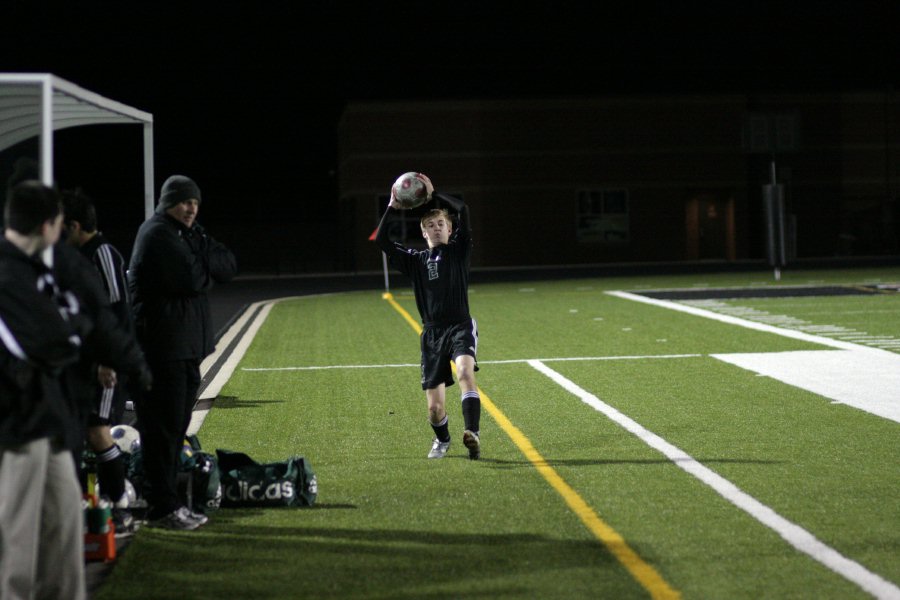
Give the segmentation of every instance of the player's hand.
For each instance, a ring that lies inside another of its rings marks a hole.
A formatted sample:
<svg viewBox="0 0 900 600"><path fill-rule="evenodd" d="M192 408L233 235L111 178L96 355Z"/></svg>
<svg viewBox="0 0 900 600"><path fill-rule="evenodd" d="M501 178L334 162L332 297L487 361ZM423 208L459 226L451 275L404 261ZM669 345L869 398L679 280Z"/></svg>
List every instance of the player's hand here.
<svg viewBox="0 0 900 600"><path fill-rule="evenodd" d="M423 173L417 173L416 177L424 183L426 189L427 195L428 200L430 200L433 192L434 191L434 187L429 177Z"/></svg>
<svg viewBox="0 0 900 600"><path fill-rule="evenodd" d="M115 369L101 365L98 368L98 380L102 387L108 389L115 387L117 383L117 378Z"/></svg>

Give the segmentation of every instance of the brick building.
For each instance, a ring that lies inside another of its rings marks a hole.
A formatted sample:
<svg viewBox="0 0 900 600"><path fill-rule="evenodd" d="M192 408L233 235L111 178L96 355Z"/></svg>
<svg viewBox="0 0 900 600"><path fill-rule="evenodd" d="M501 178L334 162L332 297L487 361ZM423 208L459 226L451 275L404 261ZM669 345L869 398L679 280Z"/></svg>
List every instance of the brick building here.
<svg viewBox="0 0 900 600"><path fill-rule="evenodd" d="M882 93L796 94L628 96L592 98L350 103L345 109L338 128L340 227L343 234L340 270L363 271L381 268L380 254L367 239L384 209L390 184L399 173L412 169L427 173L439 188L462 196L471 208L475 242L473 267L502 267L711 260L730 261L765 258L761 189L773 176L784 186L789 257L827 257L841 255L888 255L897 252L895 214L900 185L900 95ZM396 224L391 235L419 244L417 211L410 211L408 222Z"/></svg>

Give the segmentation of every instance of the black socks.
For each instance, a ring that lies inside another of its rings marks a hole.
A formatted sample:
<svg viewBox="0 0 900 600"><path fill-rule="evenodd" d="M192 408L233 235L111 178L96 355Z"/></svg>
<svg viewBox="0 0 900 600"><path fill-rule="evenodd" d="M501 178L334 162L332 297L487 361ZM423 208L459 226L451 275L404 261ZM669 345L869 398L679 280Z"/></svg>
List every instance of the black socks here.
<svg viewBox="0 0 900 600"><path fill-rule="evenodd" d="M97 475L101 493L106 496L114 503L121 499L125 492L125 466L121 452L117 445L113 444L112 446L96 454L97 464Z"/></svg>
<svg viewBox="0 0 900 600"><path fill-rule="evenodd" d="M431 423L431 427L433 428L435 435L438 440L442 442L448 442L450 439L449 428L448 424L450 416L446 415L438 424Z"/></svg>
<svg viewBox="0 0 900 600"><path fill-rule="evenodd" d="M477 434L479 432L481 407L480 398L478 391L474 390L463 393L462 400L462 411L464 419L464 423L465 429L473 432Z"/></svg>

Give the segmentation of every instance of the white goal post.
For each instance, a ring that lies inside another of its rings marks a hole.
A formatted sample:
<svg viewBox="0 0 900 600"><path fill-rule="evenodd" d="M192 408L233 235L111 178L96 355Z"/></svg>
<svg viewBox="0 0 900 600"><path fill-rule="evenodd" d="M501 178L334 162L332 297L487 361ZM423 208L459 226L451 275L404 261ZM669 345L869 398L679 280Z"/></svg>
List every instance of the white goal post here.
<svg viewBox="0 0 900 600"><path fill-rule="evenodd" d="M82 88L68 81L47 73L0 73L0 151L33 137L39 136L39 161L41 181L48 185L53 185L53 132L60 129L88 125L111 124L143 124L144 210L145 217L152 216L154 207L153 122L152 115Z"/></svg>

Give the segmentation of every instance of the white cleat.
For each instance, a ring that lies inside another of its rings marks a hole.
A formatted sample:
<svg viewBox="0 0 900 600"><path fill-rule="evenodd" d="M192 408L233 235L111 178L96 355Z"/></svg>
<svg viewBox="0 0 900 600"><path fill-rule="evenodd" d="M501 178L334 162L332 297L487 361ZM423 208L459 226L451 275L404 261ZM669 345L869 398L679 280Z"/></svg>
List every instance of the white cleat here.
<svg viewBox="0 0 900 600"><path fill-rule="evenodd" d="M437 458L443 458L446 454L449 448L450 444L450 440L442 442L436 438L433 441L432 447L428 455L428 459Z"/></svg>

